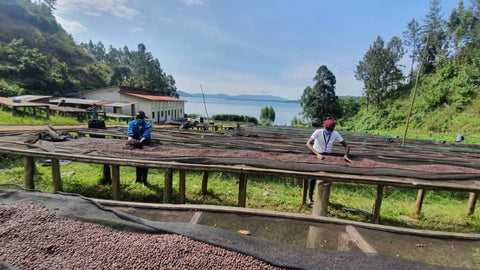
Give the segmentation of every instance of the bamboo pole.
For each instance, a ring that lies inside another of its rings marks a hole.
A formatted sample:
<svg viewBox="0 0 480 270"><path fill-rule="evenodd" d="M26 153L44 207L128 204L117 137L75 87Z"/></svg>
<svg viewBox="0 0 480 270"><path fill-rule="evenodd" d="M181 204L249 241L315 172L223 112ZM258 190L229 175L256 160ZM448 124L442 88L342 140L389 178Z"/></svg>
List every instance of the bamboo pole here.
<svg viewBox="0 0 480 270"><path fill-rule="evenodd" d="M186 198L185 194L186 190L186 174L185 170L179 170L179 190L180 204L185 204Z"/></svg>
<svg viewBox="0 0 480 270"><path fill-rule="evenodd" d="M428 46L429 40L429 36L427 36L427 40L425 45L423 53L422 60L419 64L419 69L417 75L411 102L407 118L405 127L404 134L402 142L402 146L404 146L408 129L410 119L412 110L414 103L417 90L418 86L418 83L423 65L423 62L425 58L426 50Z"/></svg>
<svg viewBox="0 0 480 270"><path fill-rule="evenodd" d="M52 171L53 184L54 190L55 192L59 191L63 191L63 188L61 178L60 164L58 159L51 159Z"/></svg>

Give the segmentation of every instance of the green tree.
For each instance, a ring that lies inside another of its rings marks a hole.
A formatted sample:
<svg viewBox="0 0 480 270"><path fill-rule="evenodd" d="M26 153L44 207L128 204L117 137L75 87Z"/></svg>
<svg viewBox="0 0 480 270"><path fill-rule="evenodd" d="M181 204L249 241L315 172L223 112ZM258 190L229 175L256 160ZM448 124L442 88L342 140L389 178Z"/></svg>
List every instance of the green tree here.
<svg viewBox="0 0 480 270"><path fill-rule="evenodd" d="M159 91L166 95L174 97L178 97L177 89L175 85L175 80L172 75L167 75L163 70L158 59L153 57L152 52L147 52L145 44L140 43L137 47L138 51L130 51L126 45L123 49L118 49L114 48L110 45L108 53L105 53L104 45L100 42L94 45L91 41L86 44L81 45L86 51L91 53L100 61L111 67L112 71L110 79L110 85L122 85Z"/></svg>
<svg viewBox="0 0 480 270"><path fill-rule="evenodd" d="M343 97L339 98L339 102L343 112L342 120L347 121L352 118L359 112L360 108L361 107L359 103L354 97L350 96L348 97Z"/></svg>
<svg viewBox="0 0 480 270"><path fill-rule="evenodd" d="M457 8L452 10L449 20L446 25L448 32L456 58L463 56L468 63L472 63L474 52L479 48L478 42L480 35L480 14L475 10L475 6L465 9L463 0L460 0ZM480 1L477 1L477 8L480 2Z"/></svg>
<svg viewBox="0 0 480 270"><path fill-rule="evenodd" d="M276 114L272 106L267 106L269 107L263 107L260 112L260 119L263 123L267 123L270 124L275 121Z"/></svg>
<svg viewBox="0 0 480 270"><path fill-rule="evenodd" d="M363 81L364 85L364 93L363 93L367 100L367 108L370 103L374 104L377 108L381 107L384 97L389 93L399 88L404 77L403 74L398 66L398 63L404 54L401 40L397 37L392 37L392 38L386 47L382 38L378 36L375 42L370 47L364 56L362 61L360 61L355 72L355 76L357 80Z"/></svg>
<svg viewBox="0 0 480 270"><path fill-rule="evenodd" d="M429 11L424 19L424 23L425 23L423 27L424 31L423 40L423 46L427 45L426 56L423 62L424 68L425 73L429 73L435 71L435 64L439 59L446 58L447 54L447 44L446 40L447 36L447 33L445 29L445 21L442 19L441 14L440 0L431 0L430 2Z"/></svg>
<svg viewBox="0 0 480 270"><path fill-rule="evenodd" d="M404 41L405 45L410 46L412 52L408 55L411 59L411 66L409 76L409 80L412 81L413 72L415 64L418 60L421 53L422 39L421 27L417 20L414 17L407 25L407 30L403 32Z"/></svg>
<svg viewBox="0 0 480 270"><path fill-rule="evenodd" d="M338 118L342 116L342 111L335 92L336 79L332 72L324 65L323 65L318 68L316 75L313 79L315 83L313 88L309 86L305 88L300 101L303 110L302 114L313 122L315 120L320 121L328 117Z"/></svg>
<svg viewBox="0 0 480 270"><path fill-rule="evenodd" d="M48 7L50 11L56 10L56 6L55 8L57 0L42 0L43 3Z"/></svg>

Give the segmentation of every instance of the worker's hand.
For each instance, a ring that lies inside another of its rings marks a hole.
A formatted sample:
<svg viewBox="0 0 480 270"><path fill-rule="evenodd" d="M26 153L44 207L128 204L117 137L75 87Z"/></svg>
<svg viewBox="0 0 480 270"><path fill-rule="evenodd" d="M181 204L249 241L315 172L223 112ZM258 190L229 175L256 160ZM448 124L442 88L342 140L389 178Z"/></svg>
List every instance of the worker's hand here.
<svg viewBox="0 0 480 270"><path fill-rule="evenodd" d="M140 142L143 143L145 142L145 138L141 138Z"/></svg>
<svg viewBox="0 0 480 270"><path fill-rule="evenodd" d="M348 155L344 155L344 160L351 163L353 161L349 159Z"/></svg>
<svg viewBox="0 0 480 270"><path fill-rule="evenodd" d="M318 159L323 160L325 159L325 156L321 155L323 154L317 153L317 155L316 155Z"/></svg>
<svg viewBox="0 0 480 270"><path fill-rule="evenodd" d="M132 137L128 137L128 141L132 140L133 138Z"/></svg>

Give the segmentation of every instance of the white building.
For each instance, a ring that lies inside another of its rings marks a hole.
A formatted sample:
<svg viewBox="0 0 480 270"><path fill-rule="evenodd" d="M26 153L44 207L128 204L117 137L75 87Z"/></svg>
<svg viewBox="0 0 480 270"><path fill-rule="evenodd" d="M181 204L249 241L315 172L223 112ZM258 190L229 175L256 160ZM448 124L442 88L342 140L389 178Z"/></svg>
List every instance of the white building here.
<svg viewBox="0 0 480 270"><path fill-rule="evenodd" d="M70 96L81 98L96 100L102 100L101 104L104 111L113 113L133 116L137 111L144 111L147 117L154 123L160 123L171 120L184 119L184 100L168 96L162 96L158 91L122 86L110 86L102 88L79 92L71 94Z"/></svg>

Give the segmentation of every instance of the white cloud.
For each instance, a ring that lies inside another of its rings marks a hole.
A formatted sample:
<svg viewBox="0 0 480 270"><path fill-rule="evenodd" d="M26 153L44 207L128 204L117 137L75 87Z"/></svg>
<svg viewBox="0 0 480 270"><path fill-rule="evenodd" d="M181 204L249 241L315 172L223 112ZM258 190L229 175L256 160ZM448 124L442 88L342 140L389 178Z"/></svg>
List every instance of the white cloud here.
<svg viewBox="0 0 480 270"><path fill-rule="evenodd" d="M58 23L69 33L73 33L86 32L87 30L87 28L80 23L76 21L69 21L65 20L62 18L57 16L56 18Z"/></svg>
<svg viewBox="0 0 480 270"><path fill-rule="evenodd" d="M201 5L203 4L203 0L181 0L184 4L189 5Z"/></svg>
<svg viewBox="0 0 480 270"><path fill-rule="evenodd" d="M102 15L100 13L96 12L86 11L85 14L88 15L96 17L100 17Z"/></svg>
<svg viewBox="0 0 480 270"><path fill-rule="evenodd" d="M130 19L139 14L138 10L131 8L126 5L126 0L60 0L57 4L57 10L59 13L66 12L66 13L74 11L74 12L81 11L89 15L101 12L107 13L117 17Z"/></svg>

